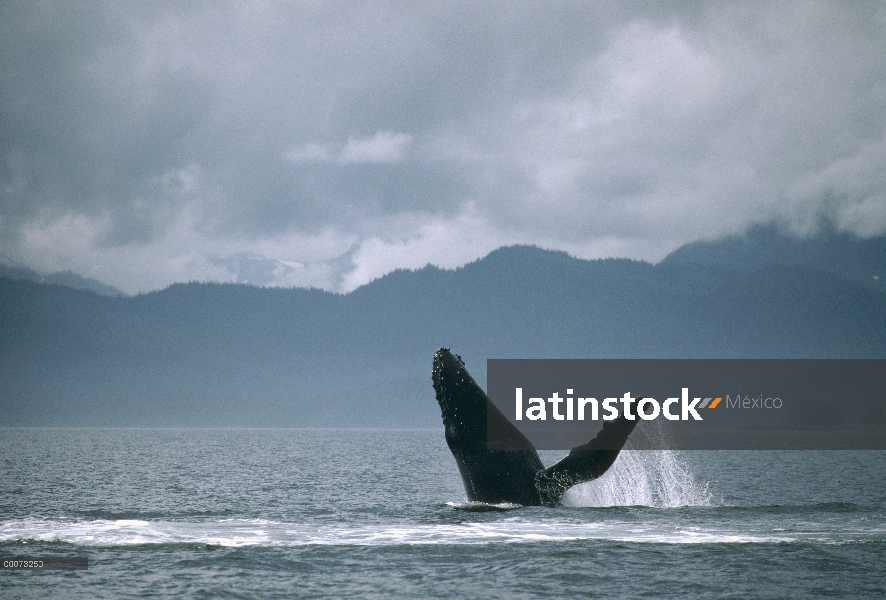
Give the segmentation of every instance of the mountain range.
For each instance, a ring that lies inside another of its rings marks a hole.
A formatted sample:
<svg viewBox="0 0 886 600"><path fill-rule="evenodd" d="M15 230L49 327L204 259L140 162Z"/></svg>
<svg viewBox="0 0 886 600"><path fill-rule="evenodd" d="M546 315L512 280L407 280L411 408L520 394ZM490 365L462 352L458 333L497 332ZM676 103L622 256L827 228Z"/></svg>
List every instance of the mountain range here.
<svg viewBox="0 0 886 600"><path fill-rule="evenodd" d="M54 285L58 285L76 289L91 291L99 295L110 296L121 296L125 293L114 287L93 279L85 278L68 271L46 274L42 274L27 268L14 265L9 261L0 256L0 278L23 280Z"/></svg>
<svg viewBox="0 0 886 600"><path fill-rule="evenodd" d="M657 265L624 259L580 260L564 253L527 246L504 247L457 270L442 270L432 266L416 271L396 271L344 295L309 289L263 288L239 284L188 283L137 296L107 295L27 278L0 278L0 426L138 426L375 427L440 426L439 413L430 384L431 357L439 346L451 347L483 385L486 358L886 358L886 237L861 240L829 231L809 240L795 240L771 228L759 228L742 237L685 245Z"/></svg>

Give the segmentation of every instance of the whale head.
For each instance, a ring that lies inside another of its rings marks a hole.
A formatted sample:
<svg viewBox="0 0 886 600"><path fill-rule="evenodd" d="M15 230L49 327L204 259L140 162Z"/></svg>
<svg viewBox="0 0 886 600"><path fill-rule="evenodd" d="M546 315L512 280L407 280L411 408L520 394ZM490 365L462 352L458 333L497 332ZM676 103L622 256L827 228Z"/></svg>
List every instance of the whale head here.
<svg viewBox="0 0 886 600"><path fill-rule="evenodd" d="M532 444L503 416L468 372L461 358L445 347L434 353L432 379L445 427L445 438L458 466L469 500L490 503L505 502L536 506L541 500L535 486L536 473L544 468ZM497 424L497 429L507 432L503 440L492 440L492 444L487 444L488 418Z"/></svg>
<svg viewBox="0 0 886 600"><path fill-rule="evenodd" d="M457 441L461 444L485 444L487 427L487 396L467 370L460 356L451 352L448 348L441 348L435 353L433 361L432 379L437 401L440 406L447 440Z"/></svg>

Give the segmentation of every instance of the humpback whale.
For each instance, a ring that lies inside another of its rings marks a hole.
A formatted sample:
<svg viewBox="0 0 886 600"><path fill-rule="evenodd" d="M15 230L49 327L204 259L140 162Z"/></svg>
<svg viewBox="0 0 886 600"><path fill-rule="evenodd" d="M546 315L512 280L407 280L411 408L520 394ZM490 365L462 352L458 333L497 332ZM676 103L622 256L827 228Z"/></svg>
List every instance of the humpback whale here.
<svg viewBox="0 0 886 600"><path fill-rule="evenodd" d="M458 466L469 500L491 504L512 503L527 506L556 506L566 490L575 485L596 479L605 473L614 462L638 420L631 421L621 417L604 425L602 430L590 441L572 449L566 457L550 467L545 468L531 442L501 413L467 371L461 357L442 347L434 354L432 378L445 429L445 438ZM495 430L502 432L487 445L487 418L495 424Z"/></svg>

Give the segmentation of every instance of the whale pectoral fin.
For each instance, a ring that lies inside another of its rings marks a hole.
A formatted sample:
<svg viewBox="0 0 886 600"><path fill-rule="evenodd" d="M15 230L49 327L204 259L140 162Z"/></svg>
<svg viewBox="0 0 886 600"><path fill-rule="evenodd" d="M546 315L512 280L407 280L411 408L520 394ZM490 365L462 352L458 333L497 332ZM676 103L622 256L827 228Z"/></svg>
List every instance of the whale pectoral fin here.
<svg viewBox="0 0 886 600"><path fill-rule="evenodd" d="M599 478L611 467L632 431L636 427L638 420L628 420L622 416L611 422L606 423L594 438L585 444L573 448L566 457L543 471L539 471L536 476L536 486L544 504L553 505L558 503L563 493L572 486Z"/></svg>

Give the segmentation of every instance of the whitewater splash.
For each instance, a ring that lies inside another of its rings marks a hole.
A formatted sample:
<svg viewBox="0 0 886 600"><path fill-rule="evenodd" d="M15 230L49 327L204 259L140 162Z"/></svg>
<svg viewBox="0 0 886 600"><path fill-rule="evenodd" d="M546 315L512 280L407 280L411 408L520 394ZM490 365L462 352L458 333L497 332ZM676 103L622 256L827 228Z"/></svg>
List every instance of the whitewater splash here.
<svg viewBox="0 0 886 600"><path fill-rule="evenodd" d="M454 524L393 523L361 526L313 526L308 524L242 519L201 522L122 520L68 521L34 520L0 523L0 542L17 542L16 551L26 550L28 542L61 542L86 547L124 547L175 544L197 544L224 547L288 547L318 545L329 546L454 545L562 542L581 540L612 541L634 543L683 544L786 543L812 541L827 543L866 542L882 542L886 533L882 527L872 529L869 522L805 521L802 525L788 529L779 527L768 518L743 523L739 528L722 523L675 522L652 519L637 520L611 519L589 522L577 522L571 519L547 521L527 520L515 517L501 521Z"/></svg>
<svg viewBox="0 0 886 600"><path fill-rule="evenodd" d="M707 485L698 482L678 452L669 450L653 451L624 450L613 465L600 479L573 487L564 494L561 501L565 506L580 507L643 506L665 508L687 506L712 506L712 496Z"/></svg>
<svg viewBox="0 0 886 600"><path fill-rule="evenodd" d="M450 506L455 509L470 512L503 512L523 508L523 505L505 502L492 504L488 503L472 501L459 503L449 502L445 503L446 506Z"/></svg>

